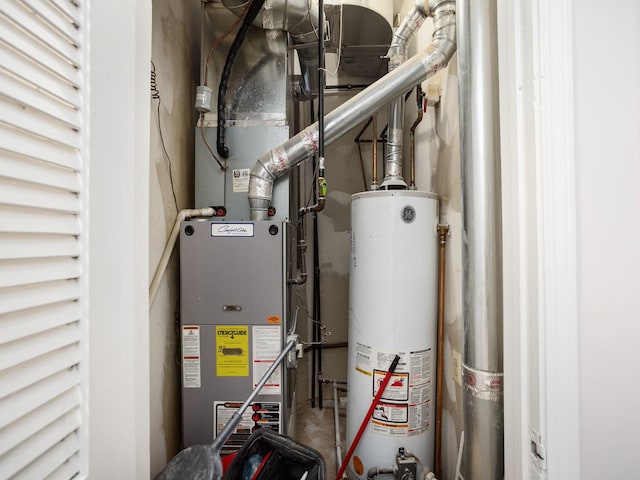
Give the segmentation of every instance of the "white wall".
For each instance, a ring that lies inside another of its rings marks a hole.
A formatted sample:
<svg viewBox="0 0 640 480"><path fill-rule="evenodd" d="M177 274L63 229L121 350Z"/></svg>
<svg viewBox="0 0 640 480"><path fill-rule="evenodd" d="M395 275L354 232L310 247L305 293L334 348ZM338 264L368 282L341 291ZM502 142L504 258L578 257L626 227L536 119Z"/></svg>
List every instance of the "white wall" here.
<svg viewBox="0 0 640 480"><path fill-rule="evenodd" d="M640 362L640 301L638 275L640 263L640 6L636 0L619 0L607 3L606 7L610 14L604 14L601 3L590 1L574 2L575 127L578 219L578 299L579 305L580 433L581 470L583 480L606 478L639 478L640 417L637 413L640 391L637 381Z"/></svg>
<svg viewBox="0 0 640 480"><path fill-rule="evenodd" d="M151 20L150 1L113 0L109 2L90 2L90 84L89 209L89 383L89 474L92 479L113 478L149 478L149 335L148 312L148 243L149 63L151 47Z"/></svg>

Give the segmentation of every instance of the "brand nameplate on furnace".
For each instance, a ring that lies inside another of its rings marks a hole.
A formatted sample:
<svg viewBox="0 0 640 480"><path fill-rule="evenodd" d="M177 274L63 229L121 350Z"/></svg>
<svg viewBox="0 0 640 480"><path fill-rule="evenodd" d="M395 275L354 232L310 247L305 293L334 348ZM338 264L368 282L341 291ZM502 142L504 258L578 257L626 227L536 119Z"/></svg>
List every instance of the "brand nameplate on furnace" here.
<svg viewBox="0 0 640 480"><path fill-rule="evenodd" d="M254 237L254 224L250 223L211 223L211 237Z"/></svg>

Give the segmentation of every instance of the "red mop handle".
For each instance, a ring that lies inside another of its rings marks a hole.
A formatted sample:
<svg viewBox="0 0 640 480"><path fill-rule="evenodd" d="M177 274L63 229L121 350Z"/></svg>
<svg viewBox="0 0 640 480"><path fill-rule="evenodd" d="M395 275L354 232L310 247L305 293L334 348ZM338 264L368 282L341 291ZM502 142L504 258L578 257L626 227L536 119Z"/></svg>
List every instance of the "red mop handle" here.
<svg viewBox="0 0 640 480"><path fill-rule="evenodd" d="M369 409L365 416L359 429L344 459L336 478L336 480L340 480L345 470L354 451L357 446L364 431L369 422L374 410L383 394L399 362L400 356L396 355L384 377L379 389L371 404Z"/></svg>

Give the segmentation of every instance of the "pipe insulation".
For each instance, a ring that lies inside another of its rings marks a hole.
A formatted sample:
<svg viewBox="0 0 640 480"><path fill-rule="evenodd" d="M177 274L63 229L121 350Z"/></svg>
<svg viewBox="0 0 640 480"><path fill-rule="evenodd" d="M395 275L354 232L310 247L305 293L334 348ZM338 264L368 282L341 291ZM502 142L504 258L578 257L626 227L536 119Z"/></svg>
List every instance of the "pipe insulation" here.
<svg viewBox="0 0 640 480"><path fill-rule="evenodd" d="M455 43L456 29L455 0L433 0L430 4L430 13L433 17L434 27L432 43L425 49L325 116L325 145L329 145L338 138L399 96L446 66L456 49ZM271 202L274 181L303 160L311 158L318 149L318 123L316 122L281 145L273 149L258 159L251 171L248 197L253 221L266 219L268 208Z"/></svg>
<svg viewBox="0 0 640 480"><path fill-rule="evenodd" d="M388 128L387 148L385 154L385 169L386 175L382 184L382 188L406 188L406 183L403 178L403 160L402 162L405 106L404 96L400 95L387 106ZM388 68L389 73L394 70L407 60L408 45L427 17L423 0L417 0L415 5L405 17L395 32L387 55L389 59Z"/></svg>
<svg viewBox="0 0 640 480"><path fill-rule="evenodd" d="M460 0L458 4L458 62L463 201L463 248L464 328L463 385L465 445L463 453L462 471L464 478L476 480L503 479L504 473L503 358L502 354L503 334L502 284L501 199L497 25L497 0L482 1Z"/></svg>

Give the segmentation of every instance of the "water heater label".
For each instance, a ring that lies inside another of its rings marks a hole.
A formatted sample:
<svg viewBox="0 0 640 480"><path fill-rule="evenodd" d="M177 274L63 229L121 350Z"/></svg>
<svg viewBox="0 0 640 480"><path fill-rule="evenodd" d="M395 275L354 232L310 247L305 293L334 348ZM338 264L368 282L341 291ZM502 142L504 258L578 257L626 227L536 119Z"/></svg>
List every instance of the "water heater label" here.
<svg viewBox="0 0 640 480"><path fill-rule="evenodd" d="M211 237L254 237L254 224L250 223L211 223Z"/></svg>
<svg viewBox="0 0 640 480"><path fill-rule="evenodd" d="M372 422L372 430L376 433L389 436L409 436L418 435L430 429L432 386L431 377L432 373L431 348L417 351L397 353L401 359L382 396L381 401L374 412ZM396 353L379 350L371 349L369 355L374 365L371 371L372 379L372 399L377 394L391 362ZM357 361L355 366L359 371L368 365L366 361Z"/></svg>
<svg viewBox="0 0 640 480"><path fill-rule="evenodd" d="M356 343L356 363L355 367L357 371L366 375L371 376L372 366L372 347L361 343Z"/></svg>
<svg viewBox="0 0 640 480"><path fill-rule="evenodd" d="M248 326L241 326L232 325L228 326L216 326L216 376L249 376L249 353Z"/></svg>
<svg viewBox="0 0 640 480"><path fill-rule="evenodd" d="M183 388L201 388L200 342L200 326L188 326L186 325L182 327L182 366Z"/></svg>
<svg viewBox="0 0 640 480"><path fill-rule="evenodd" d="M280 326L253 326L253 387L256 387L263 376L271 366L281 352L282 336ZM269 378L261 390L261 394L280 395L282 390L282 368L280 365Z"/></svg>
<svg viewBox="0 0 640 480"><path fill-rule="evenodd" d="M375 407L373 414L373 418L384 423L386 422L403 424L407 424L408 420L408 404L397 404L381 402Z"/></svg>
<svg viewBox="0 0 640 480"><path fill-rule="evenodd" d="M232 184L233 192L249 192L250 169L233 169L232 174L233 179Z"/></svg>
<svg viewBox="0 0 640 480"><path fill-rule="evenodd" d="M409 397L409 373L394 373L391 378L384 392L381 397L381 400L408 401ZM380 386L386 374L386 371L374 370L373 397L377 395Z"/></svg>

